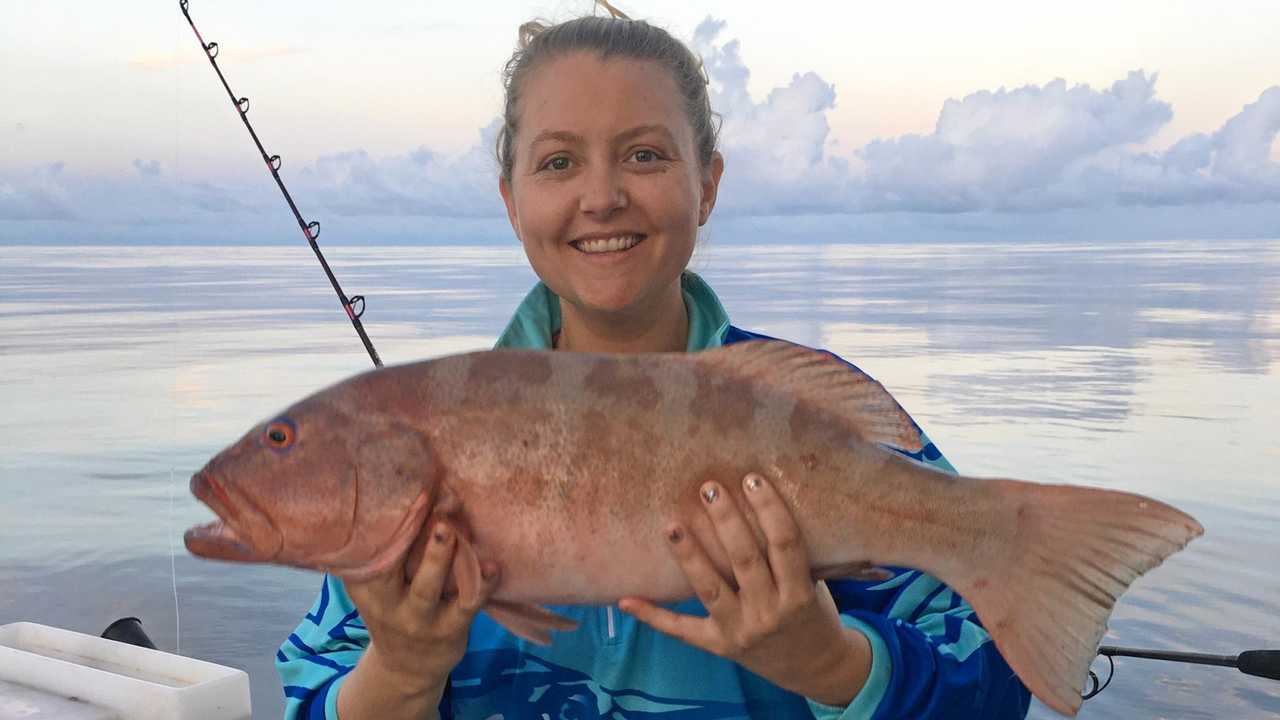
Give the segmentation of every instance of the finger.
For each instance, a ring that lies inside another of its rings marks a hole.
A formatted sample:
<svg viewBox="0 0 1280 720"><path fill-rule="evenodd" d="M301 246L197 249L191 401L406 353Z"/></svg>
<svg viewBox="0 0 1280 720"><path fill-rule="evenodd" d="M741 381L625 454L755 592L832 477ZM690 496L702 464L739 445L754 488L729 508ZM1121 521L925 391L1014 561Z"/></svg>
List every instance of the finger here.
<svg viewBox="0 0 1280 720"><path fill-rule="evenodd" d="M750 604L772 605L777 592L774 578L767 559L761 550L758 539L734 498L716 483L706 483L702 489L702 498L723 547L729 559L743 602Z"/></svg>
<svg viewBox="0 0 1280 720"><path fill-rule="evenodd" d="M456 579L458 591L455 599L450 603L449 614L453 621L468 625L471 618L484 602L492 588L492 584L485 581L481 564L473 544L465 538L458 538L452 571Z"/></svg>
<svg viewBox="0 0 1280 720"><path fill-rule="evenodd" d="M722 635L712 619L674 612L658 606L646 600L628 597L620 599L618 608L658 631L715 654L722 654Z"/></svg>
<svg viewBox="0 0 1280 720"><path fill-rule="evenodd" d="M676 560L698 598L717 622L730 628L740 620L741 608L738 596L725 580L700 544L698 539L686 532L682 526L675 524L667 529L667 540Z"/></svg>
<svg viewBox="0 0 1280 720"><path fill-rule="evenodd" d="M809 557L798 526L791 511L771 483L760 475L752 473L746 476L743 484L747 500L754 512L766 539L769 564L780 595L790 600L797 594L807 595L812 592L813 583L811 576Z"/></svg>
<svg viewBox="0 0 1280 720"><path fill-rule="evenodd" d="M409 588L411 596L422 611L427 612L434 610L440 600L442 591L454 556L457 540L457 533L448 523L442 521L435 523L430 533L426 548Z"/></svg>

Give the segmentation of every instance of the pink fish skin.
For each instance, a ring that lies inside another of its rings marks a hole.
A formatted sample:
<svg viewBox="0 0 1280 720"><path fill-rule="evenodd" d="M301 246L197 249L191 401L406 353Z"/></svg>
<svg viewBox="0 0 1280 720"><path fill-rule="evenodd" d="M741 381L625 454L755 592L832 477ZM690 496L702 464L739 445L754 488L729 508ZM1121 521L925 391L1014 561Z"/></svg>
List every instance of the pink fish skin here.
<svg viewBox="0 0 1280 720"><path fill-rule="evenodd" d="M224 560L285 564L327 571L348 579L362 579L404 561L431 516L448 517L470 537L478 554L501 565L501 583L488 610L514 631L545 642L548 628L570 628L537 604L606 604L632 594L663 602L693 596L663 539L663 528L677 519L703 540L723 571L730 572L697 495L702 483L716 481L744 508L740 479L750 471L764 473L787 501L801 529L816 578L849 575L880 565L915 567L940 579L968 600L1012 668L1039 699L1066 716L1077 713L1084 681L1114 603L1132 581L1204 531L1192 517L1148 497L1100 489L947 475L887 449L919 450L919 432L882 386L826 354L778 341L759 341L693 354L606 355L510 350L473 353L370 371L318 392L254 428L191 478L192 492L221 518L188 531L185 544L195 555Z"/></svg>

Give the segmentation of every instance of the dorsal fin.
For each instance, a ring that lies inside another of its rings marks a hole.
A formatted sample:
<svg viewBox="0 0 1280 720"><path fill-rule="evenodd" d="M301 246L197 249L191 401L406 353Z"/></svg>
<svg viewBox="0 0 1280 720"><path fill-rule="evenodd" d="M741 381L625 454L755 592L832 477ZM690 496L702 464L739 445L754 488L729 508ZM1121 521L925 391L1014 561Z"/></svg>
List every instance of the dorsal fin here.
<svg viewBox="0 0 1280 720"><path fill-rule="evenodd" d="M780 340L754 340L741 342L694 354L693 361L714 367L718 371L743 379L754 385L761 385L796 398L798 402L809 404L841 420L851 434L866 442L878 443L914 454L922 449L920 429L880 383L831 354Z"/></svg>

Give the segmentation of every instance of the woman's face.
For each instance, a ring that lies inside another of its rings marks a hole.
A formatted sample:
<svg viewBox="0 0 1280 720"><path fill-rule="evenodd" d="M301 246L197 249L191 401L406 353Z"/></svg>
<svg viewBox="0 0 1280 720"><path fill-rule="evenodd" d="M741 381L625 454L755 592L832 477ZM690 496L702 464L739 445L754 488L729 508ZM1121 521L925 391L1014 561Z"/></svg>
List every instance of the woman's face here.
<svg viewBox="0 0 1280 720"><path fill-rule="evenodd" d="M678 280L693 251L697 228L705 222L713 206L723 162L718 153L705 173L697 160L693 134L669 72L655 63L621 59L599 60L595 54L577 53L546 62L527 77L519 106L519 131L513 140L514 164L511 183L501 180L500 188L511 223L537 275L559 296L583 312L638 314L649 312L678 290Z"/></svg>

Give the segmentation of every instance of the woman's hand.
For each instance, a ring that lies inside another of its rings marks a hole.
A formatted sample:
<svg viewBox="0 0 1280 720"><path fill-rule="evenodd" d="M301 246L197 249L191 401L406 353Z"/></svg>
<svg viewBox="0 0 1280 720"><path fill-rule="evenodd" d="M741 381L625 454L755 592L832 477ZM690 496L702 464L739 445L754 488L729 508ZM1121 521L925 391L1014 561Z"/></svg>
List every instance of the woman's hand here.
<svg viewBox="0 0 1280 720"><path fill-rule="evenodd" d="M362 582L344 583L369 632L370 645L339 693L339 714L346 720L365 718L432 718L450 673L465 654L471 620L497 587L497 566L491 563L481 564L472 544L444 520L431 525L424 550L411 580L406 580L405 565L398 564L386 573ZM449 585L456 585L456 593L449 590Z"/></svg>
<svg viewBox="0 0 1280 720"><path fill-rule="evenodd" d="M782 498L762 476L749 473L743 483L749 513L753 513L765 538L764 553L748 520L732 497L714 482L702 486L702 498L717 537L732 565L732 582L721 574L697 538L679 523L668 526L667 537L675 557L709 615L704 617L675 613L638 598L625 598L618 604L622 610L662 632L740 664L777 685L826 705L847 706L865 683L871 664L870 642L861 633L843 626L825 583L813 581L807 552L794 519Z"/></svg>

